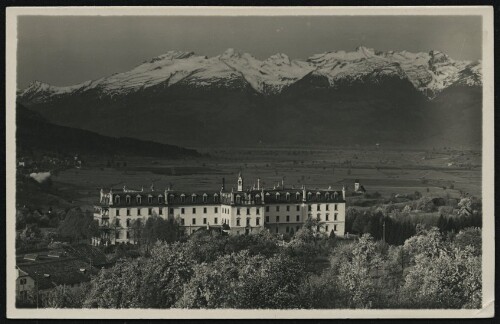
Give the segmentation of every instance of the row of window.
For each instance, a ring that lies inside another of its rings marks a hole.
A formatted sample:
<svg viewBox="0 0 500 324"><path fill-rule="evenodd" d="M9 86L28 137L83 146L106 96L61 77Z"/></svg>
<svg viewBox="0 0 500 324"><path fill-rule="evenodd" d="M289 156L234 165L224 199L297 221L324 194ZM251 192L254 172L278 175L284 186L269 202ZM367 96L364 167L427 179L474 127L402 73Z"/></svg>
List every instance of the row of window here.
<svg viewBox="0 0 500 324"><path fill-rule="evenodd" d="M142 204L142 196L138 194L135 198L136 204ZM121 199L120 195L116 195L113 201L117 204L119 204ZM254 199L257 204L261 203L261 198L259 194L257 194ZM180 198L182 203L186 203L186 195L181 193ZM208 194L203 194L202 198L204 203L208 202ZM128 195L125 198L127 204L131 204L132 197ZM163 197L164 196L160 195L157 197L158 203L163 203L164 201ZM191 197L191 202L197 202L197 195L193 194ZM147 198L149 204L153 203L153 196L149 195ZM214 194L213 199L214 203L218 203L218 194ZM236 194L236 203L241 203L241 196ZM328 201L331 197L330 193L327 192L324 196ZM173 202L174 198L174 195L169 195L168 198L169 202ZM307 196L308 200L311 200L313 194L308 191ZM298 202L301 198L301 194L297 192L296 195L296 199ZM285 196L287 201L290 201L290 193L286 193ZM316 198L319 200L321 197L321 193L316 193ZM277 201L280 197L280 193L275 193L276 199ZM339 193L335 192L333 194L333 198L336 199ZM266 193L266 196L270 196L270 193Z"/></svg>
<svg viewBox="0 0 500 324"><path fill-rule="evenodd" d="M192 194L191 197L191 202L195 203L197 199L197 195L196 194ZM181 194L180 197L180 199L182 203L186 202L186 196L185 194ZM207 203L208 201L208 196L207 194L203 194L202 199L204 203ZM215 193L213 197L214 204L215 203L216 203L220 200L217 198L219 198L217 193ZM168 197L169 202L173 202L175 196L171 194Z"/></svg>
<svg viewBox="0 0 500 324"><path fill-rule="evenodd" d="M147 215L150 216L153 214L153 210L152 208L148 208L148 210ZM130 209L126 209L126 216L131 216L131 211ZM163 209L161 208L159 208L158 213L158 215L163 215ZM121 216L120 213L120 209L116 209L116 216ZM137 210L137 215L140 216L141 216L141 210L139 207Z"/></svg>
<svg viewBox="0 0 500 324"><path fill-rule="evenodd" d="M335 199L338 197L338 193L334 191L333 195L332 195L328 192L326 193L325 194L325 198L328 200L332 197ZM290 201L291 194L288 191L285 195L285 200ZM296 192L295 197L296 200L300 200L302 195L298 192ZM309 192L307 194L307 200L311 200L313 196L313 193ZM278 191L277 193L275 193L276 200L280 200L281 195ZM316 195L316 199L321 199L321 194L322 193L318 192L314 195ZM266 193L266 197L268 197L272 194L268 193Z"/></svg>
<svg viewBox="0 0 500 324"><path fill-rule="evenodd" d="M142 204L142 196L139 195L135 197L135 202L138 204ZM131 204L132 198L131 196L127 195L125 198L125 200L127 204ZM114 199L115 204L119 204L121 200L120 196L116 195ZM162 203L164 202L163 197L162 195L161 195L157 197L158 203ZM149 196L147 197L148 203L152 204L153 202L153 196Z"/></svg>
<svg viewBox="0 0 500 324"><path fill-rule="evenodd" d="M142 204L142 196L139 195L135 197L135 202L138 204ZM127 195L125 198L125 202L128 204L131 204L132 200L131 196ZM117 195L114 199L115 204L119 204L121 200L121 197ZM164 202L163 196L159 195L157 198L158 203L160 203L160 204ZM182 203L186 202L186 197L183 193L180 197L180 199ZM191 202L195 203L197 199L197 195L193 194L191 198ZM202 198L204 203L208 203L208 197L205 193ZM153 202L153 196L149 196L147 197L148 203L152 204ZM218 196L216 193L213 198L214 202L217 203L218 201ZM169 202L173 202L175 196L171 195L169 197Z"/></svg>
<svg viewBox="0 0 500 324"><path fill-rule="evenodd" d="M230 213L230 208L222 208L222 212L226 214ZM148 208L148 215L152 215L153 208ZM126 216L131 216L130 209L126 209ZM193 206L192 211L193 215L197 212L197 208ZM141 210L139 207L137 210L137 215L141 216ZM163 209L159 207L159 215L163 215ZM250 216L250 208L246 208L246 214ZM256 208L256 214L260 216L260 208ZM116 216L120 216L120 210L116 208ZM318 204L316 210L321 212L321 205ZM334 210L337 211L338 209L338 205L334 203ZM206 214L207 212L207 207L203 207L203 213ZM326 204L325 210L329 212L329 206L330 205ZM276 206L275 209L278 213L280 210L280 206ZM300 211L300 205L296 205L296 211ZM266 206L266 212L270 212L270 206ZM214 213L218 213L218 207L214 207ZM185 214L185 208L181 208L181 214ZM237 215L241 214L240 208L237 208ZM310 204L308 207L308 211L312 211L312 207ZM286 211L290 211L290 206L286 206ZM170 213L173 214L174 210L173 208L170 208Z"/></svg>
<svg viewBox="0 0 500 324"><path fill-rule="evenodd" d="M293 228L293 227L286 226L285 231L287 232L285 233L290 233ZM327 232L329 231L329 227L327 224L325 227L325 232ZM337 225L334 225L333 227L333 231L337 231ZM295 231L298 231L300 228L300 226L296 226L295 229ZM277 234L278 232L279 234L279 229L277 226L275 230Z"/></svg>
<svg viewBox="0 0 500 324"><path fill-rule="evenodd" d="M288 226L285 229L286 233L290 233L293 228ZM130 240L130 232L126 230L126 238ZM120 238L120 232L116 232L115 234L115 238L118 239ZM196 225L196 220L194 217L192 220L192 225ZM203 220L203 224L207 226L207 220L205 217ZM335 223L333 226L333 231L337 231L337 226ZM329 227L327 224L325 227L325 232L329 232ZM295 228L295 232L299 230L301 226L297 225ZM260 220L258 217L256 225L259 226L260 224ZM240 223L240 219L237 219L237 226L241 226ZM247 221L246 225L249 226L250 224L250 219L247 219ZM185 225L184 219L181 219L181 225ZM277 234L279 232L279 228L277 226L275 230ZM23 283L21 278L21 285L26 283L26 279L25 278ZM216 217L214 220L215 224L217 224L218 220Z"/></svg>
<svg viewBox="0 0 500 324"><path fill-rule="evenodd" d="M192 225L197 225L196 218L192 218L191 226ZM207 225L208 223L207 218L203 218L202 223L203 225ZM214 225L218 225L218 219L216 216L214 219ZM185 219L181 218L181 225L185 225Z"/></svg>
<svg viewBox="0 0 500 324"><path fill-rule="evenodd" d="M332 220L337 221L338 219L338 214L336 213L334 213L334 219ZM296 215L296 222L300 222L300 215ZM270 216L266 216L266 223L269 223L270 221ZM276 222L280 222L280 216L275 216ZM329 214L326 214L325 217L325 221L329 221ZM286 222L290 222L290 217L288 214L286 217ZM320 220L320 214L318 214L317 217L318 220Z"/></svg>
<svg viewBox="0 0 500 324"><path fill-rule="evenodd" d="M196 218L192 218L191 226L192 225L197 225ZM241 226L241 221L238 217L238 219L236 219L236 226ZM246 225L249 226L250 224L251 219L247 217L246 221ZM256 226L260 226L260 218L256 218ZM217 225L218 223L218 217L214 218L214 225ZM203 218L203 225L207 225L207 218ZM181 225L185 225L185 219L181 218Z"/></svg>
<svg viewBox="0 0 500 324"><path fill-rule="evenodd" d="M192 209L192 214L196 214L198 208L194 207ZM207 212L207 207L203 207L203 214L206 214ZM214 213L218 213L218 207L214 207ZM181 208L181 214L185 214L185 208ZM174 209L172 208L170 208L170 214L172 214L174 213Z"/></svg>
<svg viewBox="0 0 500 324"><path fill-rule="evenodd" d="M316 208L317 211L321 211L321 204L318 204ZM330 204L325 204L325 210L328 211L330 210L329 205ZM334 204L334 210L337 211L338 209L338 205L336 204ZM280 206L276 206L275 209L278 213L280 210ZM296 211L300 211L300 205L296 205ZM308 205L308 211L312 211L312 205ZM269 212L270 210L270 206L266 206L266 212ZM290 206L286 206L286 211L290 211Z"/></svg>

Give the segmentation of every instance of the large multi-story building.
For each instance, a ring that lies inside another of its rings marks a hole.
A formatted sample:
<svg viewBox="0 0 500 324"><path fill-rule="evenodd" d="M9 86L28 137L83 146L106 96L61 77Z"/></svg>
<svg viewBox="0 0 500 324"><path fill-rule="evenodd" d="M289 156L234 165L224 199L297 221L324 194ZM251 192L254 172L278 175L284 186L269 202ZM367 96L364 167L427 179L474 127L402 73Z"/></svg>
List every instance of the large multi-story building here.
<svg viewBox="0 0 500 324"><path fill-rule="evenodd" d="M185 192L167 189L163 191L156 191L152 186L149 190L111 189L107 192L101 189L99 202L94 207L94 219L98 220L100 226L106 229L103 233L103 237L94 239L94 244L100 244L105 241L112 244L123 242L135 243L134 231L134 222L139 219L144 223L148 217L156 215L165 219L174 219L190 234L201 228L216 227L233 235L257 233L267 228L271 233L292 234L301 228L307 218L315 218L323 225L318 228L322 232L343 236L345 231L345 189L337 191L330 188L326 189L287 188L282 183L268 190L260 186L260 180L257 181L257 186L244 188L243 178L240 173L237 182L237 189L226 190L224 180L220 191Z"/></svg>

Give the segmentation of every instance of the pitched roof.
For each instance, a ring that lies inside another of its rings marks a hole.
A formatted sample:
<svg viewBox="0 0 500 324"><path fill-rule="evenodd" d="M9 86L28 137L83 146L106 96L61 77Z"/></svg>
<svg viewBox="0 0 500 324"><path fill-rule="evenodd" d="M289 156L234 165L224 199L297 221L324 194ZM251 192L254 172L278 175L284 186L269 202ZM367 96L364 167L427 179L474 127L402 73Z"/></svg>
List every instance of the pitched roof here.
<svg viewBox="0 0 500 324"><path fill-rule="evenodd" d="M198 205L221 204L221 193L214 191L200 191L196 192L188 191L167 191L167 200L169 205L183 204L187 204L191 205L195 204Z"/></svg>
<svg viewBox="0 0 500 324"><path fill-rule="evenodd" d="M54 259L41 262L36 262L18 263L16 267L27 274L36 281L38 281L39 289L49 289L59 285L63 285L77 284L90 281L90 275L98 273L95 269L91 269L89 264L76 258L65 258L61 259Z"/></svg>
<svg viewBox="0 0 500 324"><path fill-rule="evenodd" d="M69 254L80 259L81 260L87 262L92 262L92 266L99 268L103 266L109 265L110 263L107 259L105 254L100 249L90 245L86 244L80 244L73 246L63 246L63 249Z"/></svg>
<svg viewBox="0 0 500 324"><path fill-rule="evenodd" d="M152 207L162 205L196 205L231 204L244 205L266 203L302 203L304 194L302 188L284 188L279 188L255 190L257 189L247 189L240 191L229 190L221 191L189 191L169 190L165 192L159 191L127 192L112 192L113 207ZM305 198L306 202L344 202L343 198L342 191L334 190L330 189L307 189ZM106 201L102 205L108 205Z"/></svg>

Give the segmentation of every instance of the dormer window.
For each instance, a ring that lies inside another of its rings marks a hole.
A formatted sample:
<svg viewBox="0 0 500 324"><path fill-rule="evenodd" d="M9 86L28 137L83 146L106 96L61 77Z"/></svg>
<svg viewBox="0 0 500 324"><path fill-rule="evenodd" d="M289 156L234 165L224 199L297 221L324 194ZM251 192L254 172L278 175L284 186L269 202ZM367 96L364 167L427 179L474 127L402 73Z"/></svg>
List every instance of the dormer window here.
<svg viewBox="0 0 500 324"><path fill-rule="evenodd" d="M261 202L261 198L259 194L258 193L255 197L255 203L260 204Z"/></svg>
<svg viewBox="0 0 500 324"><path fill-rule="evenodd" d="M152 204L151 203L153 202L153 198L150 194L148 197L148 203Z"/></svg>
<svg viewBox="0 0 500 324"><path fill-rule="evenodd" d="M207 203L208 199L208 197L206 193L204 193L203 196L203 202L206 203Z"/></svg>
<svg viewBox="0 0 500 324"><path fill-rule="evenodd" d="M280 193L278 193L280 192L276 193L276 200L279 200L280 198Z"/></svg>
<svg viewBox="0 0 500 324"><path fill-rule="evenodd" d="M320 200L321 196L321 194L322 193L318 192L316 194L316 199L319 200Z"/></svg>
<svg viewBox="0 0 500 324"><path fill-rule="evenodd" d="M129 204L131 203L131 198L128 194L126 197L126 203Z"/></svg>
<svg viewBox="0 0 500 324"><path fill-rule="evenodd" d="M336 198L337 200L338 195L337 191L336 193L335 191L333 195L335 200Z"/></svg>
<svg viewBox="0 0 500 324"><path fill-rule="evenodd" d="M170 203L172 203L174 200L174 195L172 194L171 193L168 197Z"/></svg>
<svg viewBox="0 0 500 324"><path fill-rule="evenodd" d="M325 198L328 200L330 200L330 193L327 192L325 195Z"/></svg>
<svg viewBox="0 0 500 324"><path fill-rule="evenodd" d="M290 193L287 192L286 195L286 200L289 201L290 201Z"/></svg>
<svg viewBox="0 0 500 324"><path fill-rule="evenodd" d="M193 203L196 202L196 196L197 198L196 194L193 194L192 197L192 201Z"/></svg>
<svg viewBox="0 0 500 324"><path fill-rule="evenodd" d="M300 193L298 192L296 192L296 200L299 201L300 199Z"/></svg>
<svg viewBox="0 0 500 324"><path fill-rule="evenodd" d="M180 199L181 197L181 202L184 203L185 201L185 195L183 194L181 194Z"/></svg>
<svg viewBox="0 0 500 324"><path fill-rule="evenodd" d="M218 201L218 197L219 199L218 194L214 194L214 202L217 203Z"/></svg>
<svg viewBox="0 0 500 324"><path fill-rule="evenodd" d="M115 198L115 204L119 204L120 202L120 196L116 195Z"/></svg>
<svg viewBox="0 0 500 324"><path fill-rule="evenodd" d="M138 195L137 197L136 195L136 201L139 205L140 204L142 203L142 197Z"/></svg>
<svg viewBox="0 0 500 324"><path fill-rule="evenodd" d="M241 202L241 198L240 195L236 195L236 203L240 203Z"/></svg>
<svg viewBox="0 0 500 324"><path fill-rule="evenodd" d="M163 203L163 197L164 196L160 195L158 197L158 203Z"/></svg>
<svg viewBox="0 0 500 324"><path fill-rule="evenodd" d="M312 193L310 192L308 192L307 195L308 200L310 200L312 197Z"/></svg>

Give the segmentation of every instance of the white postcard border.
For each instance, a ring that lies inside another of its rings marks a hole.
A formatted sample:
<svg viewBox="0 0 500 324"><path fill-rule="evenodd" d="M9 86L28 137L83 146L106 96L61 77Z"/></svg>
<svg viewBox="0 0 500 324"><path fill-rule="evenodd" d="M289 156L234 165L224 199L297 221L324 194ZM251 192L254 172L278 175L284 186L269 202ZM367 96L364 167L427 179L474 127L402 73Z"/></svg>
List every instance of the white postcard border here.
<svg viewBox="0 0 500 324"><path fill-rule="evenodd" d="M493 317L494 313L494 258L495 254L494 237L494 137L493 24L493 6L478 6L382 7L21 7L10 7L6 9L6 183L6 204L7 308L7 318L43 318L120 319L201 318L266 318L270 319L315 318L445 318ZM16 152L15 141L16 121L15 116L17 44L17 17L22 15L65 15L136 16L141 15L160 16L293 16L392 15L480 15L483 20L483 155L482 184L483 196L483 251L482 260L483 282L483 308L478 310L411 310L407 309L395 310L351 310L343 309L321 310L238 310L226 309L222 310L170 309L165 310L149 309L19 309L15 308L15 192Z"/></svg>

